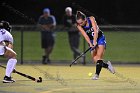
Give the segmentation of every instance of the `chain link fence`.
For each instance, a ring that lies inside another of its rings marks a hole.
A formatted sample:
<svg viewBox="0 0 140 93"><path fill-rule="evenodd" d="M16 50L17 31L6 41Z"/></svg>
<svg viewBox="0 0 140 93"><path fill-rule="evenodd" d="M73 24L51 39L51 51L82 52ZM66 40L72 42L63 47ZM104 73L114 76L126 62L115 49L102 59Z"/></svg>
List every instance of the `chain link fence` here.
<svg viewBox="0 0 140 93"><path fill-rule="evenodd" d="M34 25L27 25L29 26L23 25L13 25L12 34L14 38L14 50L18 53L17 58L19 62L19 63L24 64L22 63L37 62L43 63L41 62L42 58L42 55L44 55L44 52L42 48L41 47L41 36L40 29L36 28L38 27ZM120 47L119 43L122 42L122 44L124 44L121 38L118 37L118 36L126 38L128 38L121 34L127 34L129 35L125 35L131 38L131 33L132 32L137 33L135 34L140 35L140 26L116 26L112 25L114 26L100 26L100 28L104 33L106 35L107 41L107 50L105 56L106 59L108 60L112 59L114 61L124 61L128 58L127 57L132 56L129 54L125 54L129 56L121 58L123 56L119 56L122 52L119 53L114 49L121 48L123 47ZM62 26L60 25L54 30L55 34L55 43L54 48L50 56L50 58L52 61L53 62L69 62L73 60L73 53L70 47L68 39L68 34L66 30L62 29ZM79 49L82 53L86 48L87 50L88 46L83 37L84 36L80 36L80 45ZM86 54L85 62L87 62L87 63L92 61L91 59L90 52ZM137 58L136 57L134 61L137 62L139 62L140 60L136 54ZM134 42L138 42L138 41L134 36L133 41ZM128 41L125 45L129 47L130 43ZM133 55L136 50L129 52ZM4 60L5 62L5 58L1 57L0 60L2 61ZM135 49L138 49L136 48L140 46L139 45L134 45L137 46ZM123 51L124 50L118 49L119 51ZM139 54L139 52L136 53ZM80 61L82 60L81 58ZM134 60L129 60L132 61ZM118 44L116 44L117 42ZM120 36L121 35L123 36Z"/></svg>

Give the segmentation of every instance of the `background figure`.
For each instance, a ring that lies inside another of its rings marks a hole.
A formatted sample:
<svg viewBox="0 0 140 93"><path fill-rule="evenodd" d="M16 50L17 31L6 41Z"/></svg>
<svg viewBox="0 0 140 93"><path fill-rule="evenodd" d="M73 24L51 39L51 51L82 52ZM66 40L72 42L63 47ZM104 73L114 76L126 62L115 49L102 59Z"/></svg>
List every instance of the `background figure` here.
<svg viewBox="0 0 140 93"><path fill-rule="evenodd" d="M69 42L71 49L73 52L73 56L74 60L79 54L80 56L80 51L78 50L79 46L80 37L79 30L78 32L75 26L76 24L75 16L72 12L72 8L70 7L66 7L64 16L63 17L63 24L65 29L67 29L68 33Z"/></svg>
<svg viewBox="0 0 140 93"><path fill-rule="evenodd" d="M40 16L38 23L41 28L41 43L42 47L44 50L45 54L42 58L42 63L45 64L50 63L50 61L49 57L53 49L54 43L55 43L54 38L54 34L53 29L54 29L56 25L56 21L54 16L52 15L50 15L50 9L49 8L45 8L43 11L43 15Z"/></svg>

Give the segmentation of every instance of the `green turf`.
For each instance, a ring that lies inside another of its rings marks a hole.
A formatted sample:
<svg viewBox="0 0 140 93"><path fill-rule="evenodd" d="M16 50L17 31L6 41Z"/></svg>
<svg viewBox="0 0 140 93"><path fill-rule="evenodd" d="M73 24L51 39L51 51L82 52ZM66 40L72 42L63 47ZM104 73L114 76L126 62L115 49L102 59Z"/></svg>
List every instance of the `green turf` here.
<svg viewBox="0 0 140 93"><path fill-rule="evenodd" d="M107 41L107 47L104 59L113 61L126 62L140 62L140 53L139 49L140 45L139 41L140 39L140 32L136 32L128 31L130 32L118 31L114 31L108 32L104 31ZM31 61L32 60L41 60L42 56L44 53L43 49L41 47L40 32L26 31L24 33L24 46L23 59ZM72 60L73 58L73 54L70 48L68 41L68 37L66 32L56 32L55 43L54 49L52 53L50 58L53 60ZM13 31L12 33L14 37L14 50L16 51L18 55L18 59L20 59L21 51L21 35L20 31ZM80 46L80 50L83 51L83 38L81 35ZM90 53L88 51L87 55L87 59L86 57L87 62L91 61ZM86 48L88 48L87 46Z"/></svg>
<svg viewBox="0 0 140 93"><path fill-rule="evenodd" d="M89 71L94 73L95 69L95 66L72 66L71 68L67 66L53 65L37 65L33 66L29 65L18 65L16 68L17 70L35 77L38 78L40 75L43 79L43 82L41 83L36 83L27 79L16 74L12 74L12 75L16 81L16 83L8 84L2 84L4 83L0 82L0 93L140 93L140 77L139 70L140 70L139 66L131 65L120 66L114 65L115 68L118 73L119 71L119 74L113 75L115 74L111 74L108 70L104 69L102 69L102 71L100 75L100 79L95 81L90 79L92 78L88 76ZM2 80L4 75L4 71L6 71L2 68L0 68L0 79Z"/></svg>

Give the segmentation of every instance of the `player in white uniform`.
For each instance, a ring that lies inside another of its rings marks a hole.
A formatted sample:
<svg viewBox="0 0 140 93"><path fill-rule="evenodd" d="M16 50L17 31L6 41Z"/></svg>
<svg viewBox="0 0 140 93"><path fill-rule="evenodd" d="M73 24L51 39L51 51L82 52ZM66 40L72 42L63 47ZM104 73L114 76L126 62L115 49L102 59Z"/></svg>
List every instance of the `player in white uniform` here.
<svg viewBox="0 0 140 93"><path fill-rule="evenodd" d="M12 73L15 67L17 62L16 55L16 54L13 50L13 38L10 32L11 32L11 27L7 21L1 21L0 24L0 55L2 55L8 59L7 65L6 68L5 76L3 80L3 83L11 83L15 82L11 77L11 73Z"/></svg>

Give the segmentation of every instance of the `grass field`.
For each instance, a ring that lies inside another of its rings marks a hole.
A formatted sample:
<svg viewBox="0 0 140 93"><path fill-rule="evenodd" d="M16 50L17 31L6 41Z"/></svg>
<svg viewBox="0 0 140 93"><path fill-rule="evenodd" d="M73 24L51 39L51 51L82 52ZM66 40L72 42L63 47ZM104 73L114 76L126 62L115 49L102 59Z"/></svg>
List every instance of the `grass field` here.
<svg viewBox="0 0 140 93"><path fill-rule="evenodd" d="M12 75L13 77L16 81L15 83L7 84L2 84L4 83L0 82L0 93L140 93L140 75L139 73L140 69L139 65L114 65L115 69L119 73L115 75L110 73L108 70L104 69L103 68L100 77L100 79L95 81L90 79L92 78L87 75L89 72L93 72L93 74L95 70L95 66L90 65L84 66L76 65L71 67L71 68L67 65L63 65L63 66L59 64L60 65L18 65L16 68L17 70L35 77L38 78L40 75L43 79L43 82L41 83L36 83L27 79L26 78L13 73ZM6 71L2 68L0 68L0 80L2 80L4 75L4 71Z"/></svg>

